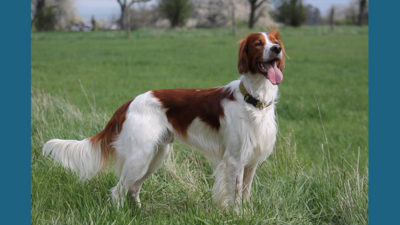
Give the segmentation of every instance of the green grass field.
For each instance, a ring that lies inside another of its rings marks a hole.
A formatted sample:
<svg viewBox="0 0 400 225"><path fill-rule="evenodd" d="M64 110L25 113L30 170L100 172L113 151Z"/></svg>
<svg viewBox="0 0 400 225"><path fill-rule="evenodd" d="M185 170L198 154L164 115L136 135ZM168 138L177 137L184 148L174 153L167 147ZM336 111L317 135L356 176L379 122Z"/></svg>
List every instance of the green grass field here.
<svg viewBox="0 0 400 225"><path fill-rule="evenodd" d="M149 89L174 88L206 88L223 85L238 78L236 65L239 39L250 30L240 30L236 37L231 36L230 30L221 29L207 30L135 30L127 40L122 32L64 33L32 33L31 69L32 79L32 118L31 201L32 224L368 224L368 27L338 27L332 32L326 27L304 27L298 29L288 28L282 29L283 41L289 57L280 90L280 98L277 108L279 131L276 147L273 155L260 165L254 182L252 198L249 204L243 206L239 215L219 210L212 204L211 189L213 184L212 167L203 156L190 147L177 143L161 169L145 182L141 194L142 208L137 208L133 201L118 210L111 204L109 191L117 182L118 178L108 169L89 181L80 181L78 176L40 155L42 146L50 138L81 139L91 136L101 130L112 114L122 103Z"/></svg>

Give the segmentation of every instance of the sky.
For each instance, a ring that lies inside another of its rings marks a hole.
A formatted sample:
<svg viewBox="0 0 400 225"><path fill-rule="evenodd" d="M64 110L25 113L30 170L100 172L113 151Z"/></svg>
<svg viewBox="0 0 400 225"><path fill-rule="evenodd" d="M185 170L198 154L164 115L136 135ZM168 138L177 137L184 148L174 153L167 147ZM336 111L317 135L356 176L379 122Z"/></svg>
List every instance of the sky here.
<svg viewBox="0 0 400 225"><path fill-rule="evenodd" d="M304 0L302 1L306 4L310 4L314 6L319 8L322 14L324 15L328 12L332 5L346 5L350 4L351 0Z"/></svg>
<svg viewBox="0 0 400 225"><path fill-rule="evenodd" d="M79 16L84 19L90 19L93 14L97 19L111 20L112 16L118 17L120 12L119 6L116 0L75 0L75 6L77 10ZM317 7L321 10L322 15L326 15L329 9L333 5L345 5L349 4L351 0L303 0L303 4L311 4Z"/></svg>
<svg viewBox="0 0 400 225"><path fill-rule="evenodd" d="M116 0L75 0L75 7L79 16L85 19L90 19L93 14L96 18L99 18L107 20L111 19L113 15L118 16L120 12L119 6Z"/></svg>

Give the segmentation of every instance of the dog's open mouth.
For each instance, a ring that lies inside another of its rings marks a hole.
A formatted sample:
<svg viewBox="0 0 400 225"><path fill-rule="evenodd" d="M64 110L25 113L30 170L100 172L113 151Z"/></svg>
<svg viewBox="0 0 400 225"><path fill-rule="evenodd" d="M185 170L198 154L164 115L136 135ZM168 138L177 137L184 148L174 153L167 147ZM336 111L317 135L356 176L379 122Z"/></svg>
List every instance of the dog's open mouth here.
<svg viewBox="0 0 400 225"><path fill-rule="evenodd" d="M266 61L268 62L260 61L258 63L258 71L266 77L273 85L277 85L280 84L283 78L283 75L281 71L277 66L277 62L279 61L273 60L271 61Z"/></svg>

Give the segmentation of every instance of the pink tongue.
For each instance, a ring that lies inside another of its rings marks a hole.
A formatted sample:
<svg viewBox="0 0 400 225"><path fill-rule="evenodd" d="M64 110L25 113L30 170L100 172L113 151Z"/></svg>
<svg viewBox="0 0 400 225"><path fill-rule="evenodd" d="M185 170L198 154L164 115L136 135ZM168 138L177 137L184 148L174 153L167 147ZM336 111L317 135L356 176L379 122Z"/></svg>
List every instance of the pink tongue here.
<svg viewBox="0 0 400 225"><path fill-rule="evenodd" d="M268 78L273 85L277 85L280 84L283 79L283 75L279 68L277 67L277 63L272 64L274 65L269 65L267 69L268 69Z"/></svg>

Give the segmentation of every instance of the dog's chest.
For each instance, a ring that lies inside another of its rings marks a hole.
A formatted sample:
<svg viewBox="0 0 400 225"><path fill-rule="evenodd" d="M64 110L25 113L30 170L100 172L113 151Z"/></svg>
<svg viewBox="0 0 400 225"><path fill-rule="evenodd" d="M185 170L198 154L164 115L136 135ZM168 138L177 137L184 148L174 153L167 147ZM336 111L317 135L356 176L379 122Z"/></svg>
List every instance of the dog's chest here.
<svg viewBox="0 0 400 225"><path fill-rule="evenodd" d="M277 130L277 126L275 120L274 106L270 106L273 107L269 109L265 109L265 111L258 111L252 112L250 118L249 123L250 127L252 136L251 138L254 142L254 148L251 154L250 160L263 161L272 153L276 138Z"/></svg>

